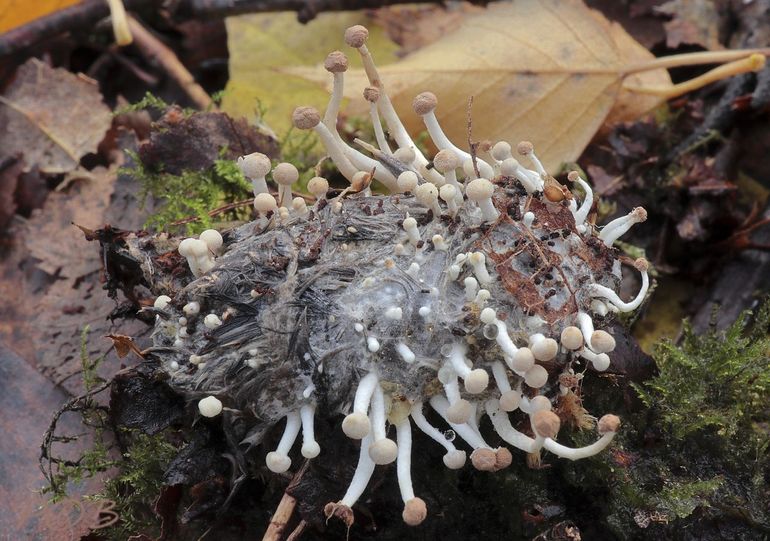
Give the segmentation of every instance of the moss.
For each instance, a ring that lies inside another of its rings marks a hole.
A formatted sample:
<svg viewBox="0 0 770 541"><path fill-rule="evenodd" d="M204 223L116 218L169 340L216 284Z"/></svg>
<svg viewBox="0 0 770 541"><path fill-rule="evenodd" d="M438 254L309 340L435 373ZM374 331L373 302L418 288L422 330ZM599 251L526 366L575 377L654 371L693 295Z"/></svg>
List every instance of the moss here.
<svg viewBox="0 0 770 541"><path fill-rule="evenodd" d="M144 226L159 231L182 229L189 235L198 233L213 226L214 220L209 213L218 207L251 197L251 185L245 178L233 160L217 159L213 167L202 171L186 171L179 175L151 171L143 167L135 152L131 157L135 167L122 171L138 181L141 186L138 198L143 207L151 195L157 207ZM228 215L222 215L231 219L248 219L249 207L230 210ZM225 154L227 150L223 148L219 155Z"/></svg>

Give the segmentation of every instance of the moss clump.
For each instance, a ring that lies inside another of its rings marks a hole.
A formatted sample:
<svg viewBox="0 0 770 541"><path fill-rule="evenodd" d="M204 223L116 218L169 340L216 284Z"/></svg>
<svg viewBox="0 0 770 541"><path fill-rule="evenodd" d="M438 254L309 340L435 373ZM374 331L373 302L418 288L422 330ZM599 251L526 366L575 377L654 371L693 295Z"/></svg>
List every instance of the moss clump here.
<svg viewBox="0 0 770 541"><path fill-rule="evenodd" d="M680 345L667 341L657 344L654 355L659 371L656 376L628 390L642 399L643 407L623 414L624 425L611 451L583 462L557 465L568 484L567 500L580 502L580 514L600 515L603 519L589 525L579 524L585 532L625 539L644 537L682 538L678 532L687 531L690 538L707 538L717 528L727 537L738 539L755 539L770 533L770 511L765 504L770 498L770 459L767 452L770 441L770 408L767 403L770 386L770 342L767 332L770 321L770 302L757 312L750 326L751 314L746 313L724 332L713 327L700 336L686 323ZM571 436L579 443L583 435L576 433ZM600 385L613 385L606 380Z"/></svg>
<svg viewBox="0 0 770 541"><path fill-rule="evenodd" d="M182 227L188 236L213 227L214 221L210 212L218 207L235 201L248 200L251 196L251 186L232 160L218 159L211 168L200 171L185 171L178 175L147 170L135 153L130 153L135 166L130 169L124 169L125 173L137 180L142 185L138 197L143 207L151 195L156 205L152 214L145 223L145 227L160 231L167 231ZM249 207L246 205L229 211L229 219L248 219ZM226 154L226 149L222 149L220 155Z"/></svg>

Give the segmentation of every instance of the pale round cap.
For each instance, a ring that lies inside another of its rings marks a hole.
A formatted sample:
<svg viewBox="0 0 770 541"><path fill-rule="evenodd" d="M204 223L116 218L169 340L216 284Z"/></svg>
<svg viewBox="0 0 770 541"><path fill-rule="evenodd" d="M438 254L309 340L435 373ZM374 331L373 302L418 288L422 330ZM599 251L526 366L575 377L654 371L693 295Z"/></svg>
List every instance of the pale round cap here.
<svg viewBox="0 0 770 541"><path fill-rule="evenodd" d="M425 503L420 497L414 497L406 502L403 510L402 517L405 523L410 526L415 526L421 524L425 519L427 515L427 508Z"/></svg>
<svg viewBox="0 0 770 541"><path fill-rule="evenodd" d="M561 335L561 345L570 350L576 350L581 348L583 344L583 335L579 328L574 326L568 326L563 329Z"/></svg>
<svg viewBox="0 0 770 541"><path fill-rule="evenodd" d="M500 408L502 411L509 412L515 411L519 406L521 398L521 393L516 390L511 390L502 393L499 402Z"/></svg>
<svg viewBox="0 0 770 541"><path fill-rule="evenodd" d="M483 392L487 389L489 382L489 377L487 371L481 368L478 368L471 371L464 380L464 386L466 391L471 394L479 394Z"/></svg>
<svg viewBox="0 0 770 541"><path fill-rule="evenodd" d="M438 188L431 183L424 183L417 186L414 191L416 199L422 204L427 206L431 206L438 198Z"/></svg>
<svg viewBox="0 0 770 541"><path fill-rule="evenodd" d="M259 193L255 198L254 202L254 206L257 211L261 213L265 213L271 211L276 211L278 207L274 197L268 193Z"/></svg>
<svg viewBox="0 0 770 541"><path fill-rule="evenodd" d="M530 405L531 411L535 411L546 410L550 411L552 409L552 405L549 399L545 396L541 395L538 395L530 399Z"/></svg>
<svg viewBox="0 0 770 541"><path fill-rule="evenodd" d="M462 424L468 421L472 412L472 408L471 403L464 399L461 399L448 407L447 412L447 419L454 424Z"/></svg>
<svg viewBox="0 0 770 541"><path fill-rule="evenodd" d="M273 473L284 473L291 467L291 459L286 455L274 451L268 453L266 457L266 465Z"/></svg>
<svg viewBox="0 0 770 541"><path fill-rule="evenodd" d="M317 109L307 106L299 106L293 111L292 118L293 124L296 128L304 130L316 127L320 122L321 117Z"/></svg>
<svg viewBox="0 0 770 541"><path fill-rule="evenodd" d="M499 447L495 452L496 457L495 470L498 471L506 468L510 466L512 462L512 456L511 451L504 447Z"/></svg>
<svg viewBox="0 0 770 541"><path fill-rule="evenodd" d="M602 330L595 330L591 337L591 347L598 353L605 353L612 352L616 346L616 341L610 334Z"/></svg>
<svg viewBox="0 0 770 541"><path fill-rule="evenodd" d="M208 396L198 401L198 409L201 415L205 417L211 418L216 416L221 413L223 408L222 403L220 400L213 396Z"/></svg>
<svg viewBox="0 0 770 541"><path fill-rule="evenodd" d="M466 187L466 196L471 200L477 202L486 199L490 199L494 191L494 185L488 179L482 178L478 178L471 181Z"/></svg>
<svg viewBox="0 0 770 541"><path fill-rule="evenodd" d="M163 310L168 307L168 305L172 300L169 296L165 295L160 295L154 300L153 307L157 309Z"/></svg>
<svg viewBox="0 0 770 541"><path fill-rule="evenodd" d="M502 162L500 171L502 175L508 177L512 177L516 176L519 167L519 163L516 159L512 158L507 158Z"/></svg>
<svg viewBox="0 0 770 541"><path fill-rule="evenodd" d="M443 201L448 202L454 200L456 196L457 192L456 187L450 184L444 184L439 190L439 196Z"/></svg>
<svg viewBox="0 0 770 541"><path fill-rule="evenodd" d="M465 451L459 450L455 450L446 453L443 458L443 461L446 467L450 469L459 469L463 467L466 461L466 455Z"/></svg>
<svg viewBox="0 0 770 541"><path fill-rule="evenodd" d="M521 155L528 155L532 153L534 149L533 144L528 141L521 141L517 146L517 152Z"/></svg>
<svg viewBox="0 0 770 541"><path fill-rule="evenodd" d="M600 372L606 371L609 367L611 363L609 356L605 353L601 353L596 356L591 362L594 369Z"/></svg>
<svg viewBox="0 0 770 541"><path fill-rule="evenodd" d="M396 459L398 452L397 444L393 440L386 438L373 442L369 448L369 455L376 465L384 465L392 463Z"/></svg>
<svg viewBox="0 0 770 541"><path fill-rule="evenodd" d="M262 178L270 171L271 165L270 157L258 152L256 152L245 156L242 156L238 158L237 164L243 175L249 179Z"/></svg>
<svg viewBox="0 0 770 541"><path fill-rule="evenodd" d="M418 185L419 180L417 174L412 171L404 171L399 175L397 179L397 183L399 188L402 192L414 192Z"/></svg>
<svg viewBox="0 0 770 541"><path fill-rule="evenodd" d="M351 413L345 417L342 423L343 432L351 439L363 439L369 432L371 427L369 419L367 415L362 413Z"/></svg>
<svg viewBox="0 0 770 541"><path fill-rule="evenodd" d="M290 186L299 179L299 173L296 167L290 163L282 162L277 165L273 171L272 175L274 180L279 184L285 186Z"/></svg>
<svg viewBox="0 0 770 541"><path fill-rule="evenodd" d="M519 349L514 355L512 361L512 367L516 372L525 373L533 367L535 361L532 352L529 348L524 347Z"/></svg>
<svg viewBox="0 0 770 541"><path fill-rule="evenodd" d="M334 51L328 54L324 62L324 68L331 73L340 73L345 72L348 68L348 60L346 55L340 51Z"/></svg>
<svg viewBox="0 0 770 541"><path fill-rule="evenodd" d="M316 176L310 179L307 186L309 191L317 198L323 197L327 193L329 189L329 183L325 178Z"/></svg>
<svg viewBox="0 0 770 541"><path fill-rule="evenodd" d="M544 338L529 346L535 359L541 361L547 361L553 359L558 352L558 344L553 338Z"/></svg>
<svg viewBox="0 0 770 541"><path fill-rule="evenodd" d="M529 387L536 388L541 388L547 383L548 377L548 373L546 369L540 365L534 365L524 374L525 382Z"/></svg>
<svg viewBox="0 0 770 541"><path fill-rule="evenodd" d="M301 451L302 457L310 459L317 457L320 453L321 449L319 444L314 441L307 443L302 445Z"/></svg>
<svg viewBox="0 0 770 541"><path fill-rule="evenodd" d="M433 159L433 163L436 170L443 174L444 173L454 170L461 166L461 161L457 153L450 149L443 149L438 152Z"/></svg>
<svg viewBox="0 0 770 541"><path fill-rule="evenodd" d="M355 48L360 48L367 40L369 33L368 29L361 25L355 25L346 29L344 36L344 40L348 46Z"/></svg>
<svg viewBox="0 0 770 541"><path fill-rule="evenodd" d="M498 141L492 148L490 153L493 158L498 161L503 161L507 159L512 157L511 150L511 146L508 142L504 141Z"/></svg>
<svg viewBox="0 0 770 541"><path fill-rule="evenodd" d="M204 231L199 235L199 239L206 243L209 249L213 252L217 252L221 247L223 243L223 239L221 234L217 231L213 229L209 229Z"/></svg>
<svg viewBox="0 0 770 541"><path fill-rule="evenodd" d="M412 106L415 113L422 116L429 113L434 110L437 106L438 101L436 95L431 92L423 92L416 96L413 101Z"/></svg>
<svg viewBox="0 0 770 541"><path fill-rule="evenodd" d="M621 423L619 417L613 414L606 414L599 419L597 426L598 431L601 435L608 433L615 433L619 430Z"/></svg>
<svg viewBox="0 0 770 541"><path fill-rule="evenodd" d="M492 449L484 448L477 448L471 455L471 462L474 468L480 471L495 471L497 460L496 453Z"/></svg>
<svg viewBox="0 0 770 541"><path fill-rule="evenodd" d="M416 153L413 147L400 147L394 151L393 156L395 159L405 164L410 164L414 161L416 157Z"/></svg>
<svg viewBox="0 0 770 541"><path fill-rule="evenodd" d="M539 435L546 438L555 438L559 431L560 427L560 419L554 412L547 410L540 410L531 415L533 430Z"/></svg>

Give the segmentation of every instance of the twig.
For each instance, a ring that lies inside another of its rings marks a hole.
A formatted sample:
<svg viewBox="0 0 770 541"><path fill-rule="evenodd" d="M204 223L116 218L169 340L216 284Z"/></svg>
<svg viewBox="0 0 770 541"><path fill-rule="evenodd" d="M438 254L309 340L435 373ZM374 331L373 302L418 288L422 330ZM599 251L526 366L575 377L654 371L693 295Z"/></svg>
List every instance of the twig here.
<svg viewBox="0 0 770 541"><path fill-rule="evenodd" d="M198 85L193 76L181 62L173 51L152 34L133 17L129 15L127 18L128 26L138 49L150 61L157 61L167 72L171 78L175 80L192 101L202 110L208 110L214 105L210 97L202 87Z"/></svg>
<svg viewBox="0 0 770 541"><path fill-rule="evenodd" d="M286 539L286 541L297 541L301 536L304 532L307 526L307 522L303 519Z"/></svg>
<svg viewBox="0 0 770 541"><path fill-rule="evenodd" d="M477 151L478 143L472 141L472 111L473 97L472 95L468 98L467 113L467 140L470 152L472 165L477 178L481 177L477 162Z"/></svg>
<svg viewBox="0 0 770 541"><path fill-rule="evenodd" d="M297 502L295 498L289 494L289 489L296 485L307 469L308 461L305 461L300 469L293 477L272 517L268 527L261 541L280 541L294 511ZM290 536L294 536L295 530Z"/></svg>
<svg viewBox="0 0 770 541"><path fill-rule="evenodd" d="M170 15L175 23L191 19L207 20L245 13L288 11L297 11L299 21L303 23L310 21L319 13L327 11L370 9L396 4L411 3L419 3L419 0L317 0L313 1L301 0L179 0L172 3ZM30 48L51 38L67 32L78 31L89 32L97 22L109 15L108 4L103 0L86 0L75 5L55 12L0 35L0 58L23 54ZM152 7L160 7L164 2L157 0L122 0L127 11L141 12ZM485 5L487 0L476 0L472 3ZM423 0L423 3L439 3L440 0Z"/></svg>

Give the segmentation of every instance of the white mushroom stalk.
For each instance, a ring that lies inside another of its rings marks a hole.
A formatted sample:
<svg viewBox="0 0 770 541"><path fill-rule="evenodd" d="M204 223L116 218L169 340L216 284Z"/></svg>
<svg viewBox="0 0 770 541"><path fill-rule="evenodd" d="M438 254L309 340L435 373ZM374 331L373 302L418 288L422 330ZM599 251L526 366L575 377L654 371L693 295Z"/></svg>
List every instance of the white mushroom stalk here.
<svg viewBox="0 0 770 541"><path fill-rule="evenodd" d="M634 266L641 274L642 284L640 290L634 299L628 302L624 302L614 291L604 286L597 284L591 284L592 296L604 298L617 308L620 312L628 312L637 309L643 302L647 294L649 287L649 278L648 274L649 264L645 258L639 258L634 262Z"/></svg>
<svg viewBox="0 0 770 541"><path fill-rule="evenodd" d="M375 372L370 372L360 380L356 390L352 413L346 416L342 424L343 432L349 437L353 439L361 439L370 433L371 426L368 414L369 407L374 391L379 385L379 378Z"/></svg>
<svg viewBox="0 0 770 541"><path fill-rule="evenodd" d="M255 197L261 193L268 193L268 189L266 181L266 176L269 172L271 168L271 162L268 156L261 153L257 152L244 156L238 158L237 165L245 177L252 182L253 192Z"/></svg>
<svg viewBox="0 0 770 541"><path fill-rule="evenodd" d="M451 441L448 440L442 432L428 422L423 413L423 402L416 402L412 407L411 412L411 416L420 430L436 442L445 448L446 452L443 458L444 465L450 469L458 469L462 468L466 460L466 451L458 450Z"/></svg>
<svg viewBox="0 0 770 541"><path fill-rule="evenodd" d="M411 451L412 445L410 421L408 417L404 417L401 421L396 424L397 437L398 441L397 474L399 487L404 506L402 517L405 523L411 526L416 526L423 522L427 515L427 511L425 503L422 499L415 497L411 475Z"/></svg>
<svg viewBox="0 0 770 541"><path fill-rule="evenodd" d="M378 146L381 151L387 154L392 154L392 153L381 123L379 113L377 102L379 101L380 93L376 87L367 87L363 92L364 97L369 104L370 112L370 118L375 133L375 137Z"/></svg>
<svg viewBox="0 0 770 541"><path fill-rule="evenodd" d="M438 104L437 96L431 92L423 92L414 98L412 105L413 109L417 115L421 116L433 143L441 150L451 150L457 155L461 163L468 162L472 162L472 155L466 152L454 145L444 133L435 115L435 110ZM493 168L486 162L476 156L476 166L482 176L492 178L495 174Z"/></svg>
<svg viewBox="0 0 770 541"><path fill-rule="evenodd" d="M521 141L517 146L517 151L520 155L529 157L535 167L536 172L539 174L541 178L547 176L547 173L541 161L536 156L534 151L534 147L532 143L528 141Z"/></svg>
<svg viewBox="0 0 770 541"><path fill-rule="evenodd" d="M366 488L374 471L375 465L369 454L368 449L372 442L372 435L367 435L362 439L358 462L351 482L344 496L336 505L342 505L351 508L358 500Z"/></svg>
<svg viewBox="0 0 770 541"><path fill-rule="evenodd" d="M400 148L410 149L414 154L412 162L418 167L419 171L426 179L439 185L444 183L443 177L435 170L426 168L429 162L416 146L397 114L389 98L372 57L365 43L368 37L368 30L360 24L347 29L345 33L345 42L351 47L357 49L361 57L363 65L371 86L377 88L380 93L378 101L378 107L389 129L390 133Z"/></svg>
<svg viewBox="0 0 770 541"><path fill-rule="evenodd" d="M565 459L574 460L584 459L597 454L605 449L610 444L620 427L620 420L616 415L609 414L604 416L597 422L597 427L600 437L597 441L590 445L579 448L570 448L560 444L550 438L546 438L543 445L545 449L558 456Z"/></svg>
<svg viewBox="0 0 770 541"><path fill-rule="evenodd" d="M511 157L504 160L500 165L500 174L506 177L516 178L530 195L543 190L543 180L534 172L522 167L516 159Z"/></svg>
<svg viewBox="0 0 770 541"><path fill-rule="evenodd" d="M599 238L609 247L621 236L627 232L634 224L646 221L647 217L647 213L645 209L641 207L636 207L628 215L613 220L606 225L599 234Z"/></svg>
<svg viewBox="0 0 770 541"><path fill-rule="evenodd" d="M288 454L299 433L301 427L300 412L290 412L286 417L286 425L283 434L275 451L268 453L266 457L266 464L269 469L276 473L282 473L287 471L291 465L291 460Z"/></svg>
<svg viewBox="0 0 770 541"><path fill-rule="evenodd" d="M360 170L349 159L342 147L325 124L321 123L321 119L317 110L311 107L299 107L294 110L293 117L293 125L298 129L305 130L312 129L316 132L330 157L340 172L348 181L352 182L354 175Z"/></svg>
<svg viewBox="0 0 770 541"><path fill-rule="evenodd" d="M471 394L479 394L485 391L489 382L489 378L487 373L484 369L478 368L474 369L470 368L464 354L464 347L455 344L450 354L449 360L454 370L464 382L465 390Z"/></svg>
<svg viewBox="0 0 770 541"><path fill-rule="evenodd" d="M580 176L576 171L571 171L568 175L568 180L579 185L585 191L585 197L582 203L578 209L573 211L573 215L577 226L579 227L584 226L590 211L593 205L593 192L589 184L584 180Z"/></svg>
<svg viewBox="0 0 770 541"><path fill-rule="evenodd" d="M339 137L336 127L340 108L344 93L344 73L348 68L348 60L345 54L340 51L334 51L328 54L324 62L324 68L333 75L333 87L329 103L323 117L323 123L338 139Z"/></svg>
<svg viewBox="0 0 770 541"><path fill-rule="evenodd" d="M380 386L376 384L371 401L371 422L373 441L369 448L369 455L376 464L383 465L392 463L396 458L398 450L396 443L386 437L386 419L384 394Z"/></svg>
<svg viewBox="0 0 770 541"><path fill-rule="evenodd" d="M309 459L317 457L320 453L321 449L314 436L314 425L315 405L311 404L306 404L301 407L300 412L303 442L301 450L302 456Z"/></svg>

